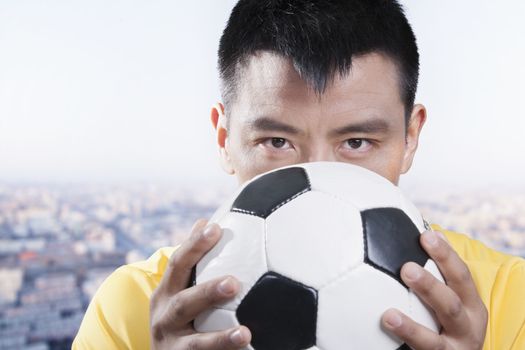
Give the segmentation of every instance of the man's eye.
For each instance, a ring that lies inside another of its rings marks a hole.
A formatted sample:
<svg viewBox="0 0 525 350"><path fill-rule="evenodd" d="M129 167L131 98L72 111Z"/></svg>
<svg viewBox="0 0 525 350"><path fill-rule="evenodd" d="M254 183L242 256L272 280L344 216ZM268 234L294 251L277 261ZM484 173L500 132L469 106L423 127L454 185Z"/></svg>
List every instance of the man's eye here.
<svg viewBox="0 0 525 350"><path fill-rule="evenodd" d="M286 140L282 138L272 138L271 140L272 146L274 146L276 148L281 148L285 146L286 142Z"/></svg>
<svg viewBox="0 0 525 350"><path fill-rule="evenodd" d="M369 141L365 139L359 139L355 138L357 139L350 139L346 140L346 143L351 149L358 150L365 148L370 145L370 141Z"/></svg>
<svg viewBox="0 0 525 350"><path fill-rule="evenodd" d="M269 146L270 144L272 148L280 149L287 148L288 141L286 139L282 138L270 138L266 140L262 143Z"/></svg>

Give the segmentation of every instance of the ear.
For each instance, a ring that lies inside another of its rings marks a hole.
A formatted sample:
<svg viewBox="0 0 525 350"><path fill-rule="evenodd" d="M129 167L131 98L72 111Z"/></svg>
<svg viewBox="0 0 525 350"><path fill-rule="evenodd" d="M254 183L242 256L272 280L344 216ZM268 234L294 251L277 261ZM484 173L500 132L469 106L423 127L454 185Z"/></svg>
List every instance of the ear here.
<svg viewBox="0 0 525 350"><path fill-rule="evenodd" d="M405 150L401 172L403 174L407 172L411 168L412 164L418 145L419 138L422 128L426 121L427 116L426 109L422 104L416 104L413 108L408 125L406 133L406 137Z"/></svg>
<svg viewBox="0 0 525 350"><path fill-rule="evenodd" d="M211 121L216 134L216 139L219 150L219 159L221 166L226 173L233 175L235 172L231 163L231 159L228 150L229 149L228 142L228 131L226 127L227 123L226 118L224 111L224 105L219 102L212 107L211 112Z"/></svg>

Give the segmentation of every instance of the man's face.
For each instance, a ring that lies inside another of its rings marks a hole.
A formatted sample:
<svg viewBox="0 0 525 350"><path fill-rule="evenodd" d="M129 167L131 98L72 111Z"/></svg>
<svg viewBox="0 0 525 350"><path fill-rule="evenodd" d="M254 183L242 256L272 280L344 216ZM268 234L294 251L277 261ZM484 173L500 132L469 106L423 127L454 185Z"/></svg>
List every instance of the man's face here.
<svg viewBox="0 0 525 350"><path fill-rule="evenodd" d="M401 174L409 170L415 152L420 131L425 119L425 108L419 105L413 110L409 127L405 128L405 112L399 89L399 79L396 65L388 58L379 54L370 54L353 58L352 69L346 77L337 76L320 98L300 77L289 60L268 52L264 52L252 58L240 76L236 99L229 105L225 116L220 105L212 110L212 121L216 129L223 168L228 172L236 175L241 184L259 174L282 166L315 161L337 161L350 163L364 167L377 173L397 184Z"/></svg>

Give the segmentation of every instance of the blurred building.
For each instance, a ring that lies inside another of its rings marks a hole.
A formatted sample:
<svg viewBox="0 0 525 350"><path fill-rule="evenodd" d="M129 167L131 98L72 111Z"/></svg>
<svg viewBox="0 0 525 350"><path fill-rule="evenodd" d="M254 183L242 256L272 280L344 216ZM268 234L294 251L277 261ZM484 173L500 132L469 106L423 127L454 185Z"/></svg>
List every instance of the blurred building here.
<svg viewBox="0 0 525 350"><path fill-rule="evenodd" d="M223 196L218 195L207 203L192 202L187 193L151 187L138 187L122 188L106 187L0 186L0 293L0 349L69 349L80 324L86 307L100 285L109 274L120 265L146 258L159 247L173 244L174 233L187 232L198 217L209 217Z"/></svg>

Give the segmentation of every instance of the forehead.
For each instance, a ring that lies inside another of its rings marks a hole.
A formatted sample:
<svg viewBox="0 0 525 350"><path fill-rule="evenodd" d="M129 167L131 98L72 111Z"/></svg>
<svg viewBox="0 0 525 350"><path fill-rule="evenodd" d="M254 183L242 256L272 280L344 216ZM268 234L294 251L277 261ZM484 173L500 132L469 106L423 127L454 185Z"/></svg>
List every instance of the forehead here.
<svg viewBox="0 0 525 350"><path fill-rule="evenodd" d="M396 64L389 58L381 54L375 53L353 57L351 71L346 75L335 74L334 78L329 82L325 91L320 95L315 92L312 86L303 79L294 67L291 60L270 52L260 52L251 57L245 65L240 68L237 80L237 91L236 98L231 105L230 114L242 114L265 113L281 112L285 110L309 111L324 114L348 113L352 111L370 111L396 113L404 110L400 93L398 72Z"/></svg>

